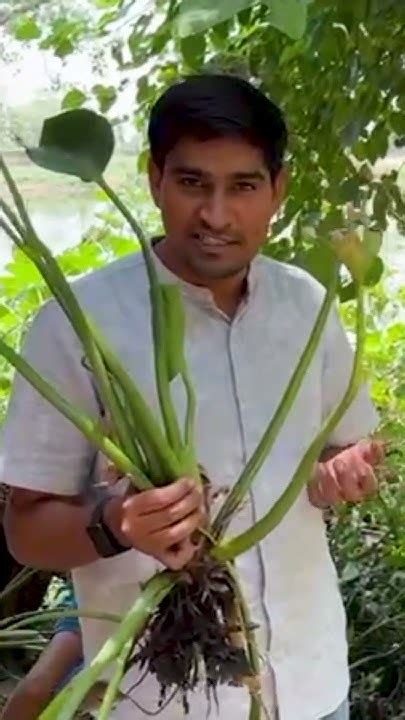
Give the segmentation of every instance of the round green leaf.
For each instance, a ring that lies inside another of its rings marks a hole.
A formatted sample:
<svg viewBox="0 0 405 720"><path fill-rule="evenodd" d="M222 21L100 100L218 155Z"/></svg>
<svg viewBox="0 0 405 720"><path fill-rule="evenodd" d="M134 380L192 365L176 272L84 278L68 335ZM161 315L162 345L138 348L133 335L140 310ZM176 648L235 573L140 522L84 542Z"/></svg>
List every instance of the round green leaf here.
<svg viewBox="0 0 405 720"><path fill-rule="evenodd" d="M85 109L78 109L65 112L44 121L39 147L35 148L26 148L27 154L33 162L42 167L55 172L76 176L87 182L97 180L101 177L112 155L114 147L114 138L112 128L107 119L91 110Z"/></svg>
<svg viewBox="0 0 405 720"><path fill-rule="evenodd" d="M20 16L12 26L12 31L16 39L22 41L27 41L37 39L41 36L41 31L34 19L28 16Z"/></svg>
<svg viewBox="0 0 405 720"><path fill-rule="evenodd" d="M86 95L82 91L77 88L73 88L67 92L62 101L62 109L68 110L75 109L81 107L86 100Z"/></svg>
<svg viewBox="0 0 405 720"><path fill-rule="evenodd" d="M106 113L112 106L115 102L117 98L117 92L114 86L104 86L100 84L96 84L92 89L97 98L101 112Z"/></svg>

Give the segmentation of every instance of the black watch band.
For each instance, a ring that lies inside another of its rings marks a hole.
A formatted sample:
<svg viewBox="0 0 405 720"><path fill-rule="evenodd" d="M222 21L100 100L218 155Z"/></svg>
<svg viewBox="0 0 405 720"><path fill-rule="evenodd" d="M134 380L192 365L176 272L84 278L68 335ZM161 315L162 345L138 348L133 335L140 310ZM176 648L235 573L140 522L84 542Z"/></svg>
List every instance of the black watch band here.
<svg viewBox="0 0 405 720"><path fill-rule="evenodd" d="M92 513L89 524L86 528L87 533L92 541L95 548L99 556L105 558L111 557L128 551L132 547L123 546L117 539L104 520L103 512L106 504L111 500L111 496L105 496L98 501L95 506Z"/></svg>

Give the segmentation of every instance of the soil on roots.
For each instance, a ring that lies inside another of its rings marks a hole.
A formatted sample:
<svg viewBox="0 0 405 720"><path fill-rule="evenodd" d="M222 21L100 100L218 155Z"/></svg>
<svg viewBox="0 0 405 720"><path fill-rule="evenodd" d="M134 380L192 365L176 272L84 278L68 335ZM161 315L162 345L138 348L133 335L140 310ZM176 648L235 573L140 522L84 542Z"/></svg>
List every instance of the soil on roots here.
<svg viewBox="0 0 405 720"><path fill-rule="evenodd" d="M241 678L253 675L244 647L237 647L234 638L242 629L235 621L235 597L233 583L227 569L205 558L185 574L182 579L163 600L144 634L128 664L139 663L141 669L155 676L160 686L160 708L176 689L181 695L185 713L189 713L189 695L200 683L204 684L208 702L217 701L216 690L219 684L241 684Z"/></svg>

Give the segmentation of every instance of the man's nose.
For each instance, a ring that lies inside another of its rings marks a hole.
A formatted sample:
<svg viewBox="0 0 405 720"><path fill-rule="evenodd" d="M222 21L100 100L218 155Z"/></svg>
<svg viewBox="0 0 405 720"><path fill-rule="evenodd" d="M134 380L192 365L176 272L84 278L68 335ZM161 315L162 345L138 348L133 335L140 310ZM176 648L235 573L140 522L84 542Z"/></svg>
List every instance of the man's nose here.
<svg viewBox="0 0 405 720"><path fill-rule="evenodd" d="M223 193L221 192L215 192L206 197L200 209L200 218L204 226L219 234L225 231L230 224L229 212L229 208Z"/></svg>

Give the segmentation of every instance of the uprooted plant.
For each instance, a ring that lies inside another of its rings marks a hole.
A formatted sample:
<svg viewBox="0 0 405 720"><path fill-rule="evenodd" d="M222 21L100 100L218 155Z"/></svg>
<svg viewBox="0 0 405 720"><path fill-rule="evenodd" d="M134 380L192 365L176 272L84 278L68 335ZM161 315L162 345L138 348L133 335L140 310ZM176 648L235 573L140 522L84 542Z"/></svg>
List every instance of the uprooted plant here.
<svg viewBox="0 0 405 720"><path fill-rule="evenodd" d="M101 704L99 719L106 720L117 698L124 672L135 662L158 678L162 705L174 690L181 693L186 713L190 694L202 678L212 698L219 683L245 683L251 696L251 720L265 715L260 693L260 663L252 624L234 566L234 560L259 542L279 524L301 492L331 432L355 397L362 379L362 358L365 334L364 280L379 248L370 248L361 238L356 221L324 243L330 265L329 282L319 314L285 393L259 444L218 513L201 531L201 542L193 562L181 572L163 572L152 577L139 594L127 615L119 621L117 629L91 663L56 696L41 716L42 720L70 720L104 670L116 662ZM0 157L0 166L15 206L0 198L0 226L24 254L35 264L78 337L109 417L108 434L97 419L85 415L32 368L25 359L0 339L0 352L41 395L62 413L129 479L135 493L189 475L202 485L210 485L200 465L194 435L196 399L184 349L185 317L179 285L160 283L149 244L136 220L102 176L114 149L113 133L106 119L86 109L65 112L45 121L38 148L25 148L28 155L37 164L48 169L77 176L85 182L95 181L126 219L139 241L149 281L155 374L160 410L157 418L102 333L81 306L53 256L38 237L32 225L23 200L4 162ZM330 415L302 459L290 483L273 507L254 525L236 538L225 535L272 447L296 397L317 348L336 295L342 262L351 274L357 300L357 345L350 381L341 403ZM188 402L184 427L180 426L171 395L170 383L178 375L183 381ZM21 632L21 623L15 620L0 629L0 646L3 633Z"/></svg>

